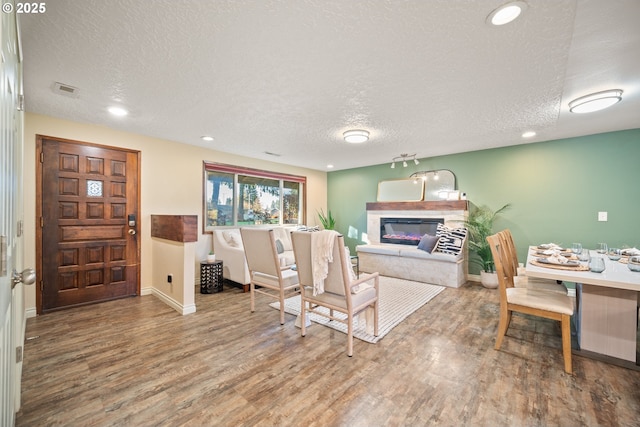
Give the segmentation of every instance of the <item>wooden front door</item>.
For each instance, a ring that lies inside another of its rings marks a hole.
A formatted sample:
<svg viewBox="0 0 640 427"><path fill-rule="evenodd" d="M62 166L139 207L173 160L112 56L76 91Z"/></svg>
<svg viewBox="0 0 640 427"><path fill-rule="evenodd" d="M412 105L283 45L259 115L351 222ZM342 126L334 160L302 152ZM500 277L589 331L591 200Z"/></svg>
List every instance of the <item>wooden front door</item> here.
<svg viewBox="0 0 640 427"><path fill-rule="evenodd" d="M40 160L38 183L40 223L38 242L41 248L39 256L41 279L37 302L42 312L125 297L139 294L139 196L139 152L37 135L37 150Z"/></svg>

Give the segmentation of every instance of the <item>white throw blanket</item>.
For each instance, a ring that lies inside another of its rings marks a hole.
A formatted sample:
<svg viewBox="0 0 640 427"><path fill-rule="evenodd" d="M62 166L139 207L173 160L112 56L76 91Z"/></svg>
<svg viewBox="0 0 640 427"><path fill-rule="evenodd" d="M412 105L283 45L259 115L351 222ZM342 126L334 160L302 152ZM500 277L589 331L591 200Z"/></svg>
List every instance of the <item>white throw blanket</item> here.
<svg viewBox="0 0 640 427"><path fill-rule="evenodd" d="M314 286L313 293L314 296L324 293L324 280L328 275L328 263L333 261L333 249L335 238L338 234L336 231L330 230L321 230L323 231L311 233L311 262L313 282Z"/></svg>

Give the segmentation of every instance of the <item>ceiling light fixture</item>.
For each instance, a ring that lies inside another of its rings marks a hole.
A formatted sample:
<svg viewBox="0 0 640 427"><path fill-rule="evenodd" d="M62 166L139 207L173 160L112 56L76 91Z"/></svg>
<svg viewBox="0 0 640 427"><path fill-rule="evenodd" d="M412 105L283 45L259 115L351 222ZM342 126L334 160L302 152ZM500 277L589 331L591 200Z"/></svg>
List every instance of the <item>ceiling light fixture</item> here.
<svg viewBox="0 0 640 427"><path fill-rule="evenodd" d="M535 136L536 134L536 132L532 131L527 131L520 135L524 138L531 138Z"/></svg>
<svg viewBox="0 0 640 427"><path fill-rule="evenodd" d="M210 136L204 135L206 136L202 136L201 139L208 142L212 141L215 139L211 136Z"/></svg>
<svg viewBox="0 0 640 427"><path fill-rule="evenodd" d="M116 116L126 116L128 113L129 112L125 109L120 107L113 106L108 108L109 113Z"/></svg>
<svg viewBox="0 0 640 427"><path fill-rule="evenodd" d="M568 104L570 112L577 113L586 113L598 111L609 107L621 101L623 91L620 89L612 89L591 94L575 99Z"/></svg>
<svg viewBox="0 0 640 427"><path fill-rule="evenodd" d="M344 132L343 135L344 140L349 143L361 143L366 142L369 138L369 132L365 130L350 130Z"/></svg>
<svg viewBox="0 0 640 427"><path fill-rule="evenodd" d="M524 1L512 1L501 6L492 11L487 17L486 22L491 25L496 26L501 26L511 22L518 18L522 12L526 9L527 5Z"/></svg>
<svg viewBox="0 0 640 427"><path fill-rule="evenodd" d="M402 163L403 167L408 167L407 160L413 160L416 165L420 163L416 158L415 159L416 153L412 154L406 154L404 153L399 156L393 158L391 166L392 169L396 168L395 167L395 162L398 161L402 160Z"/></svg>

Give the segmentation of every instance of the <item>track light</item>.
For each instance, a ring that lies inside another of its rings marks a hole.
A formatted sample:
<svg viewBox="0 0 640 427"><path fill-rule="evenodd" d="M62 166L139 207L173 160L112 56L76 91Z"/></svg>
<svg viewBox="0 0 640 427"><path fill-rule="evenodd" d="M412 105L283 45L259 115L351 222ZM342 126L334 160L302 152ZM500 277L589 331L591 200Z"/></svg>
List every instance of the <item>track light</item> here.
<svg viewBox="0 0 640 427"><path fill-rule="evenodd" d="M418 166L419 162L416 158L415 159L416 153L412 154L408 154L404 153L399 156L393 158L391 166L392 169L396 168L395 167L395 162L401 160L402 162L403 167L407 167L408 165L407 160L413 160L416 166L417 164Z"/></svg>

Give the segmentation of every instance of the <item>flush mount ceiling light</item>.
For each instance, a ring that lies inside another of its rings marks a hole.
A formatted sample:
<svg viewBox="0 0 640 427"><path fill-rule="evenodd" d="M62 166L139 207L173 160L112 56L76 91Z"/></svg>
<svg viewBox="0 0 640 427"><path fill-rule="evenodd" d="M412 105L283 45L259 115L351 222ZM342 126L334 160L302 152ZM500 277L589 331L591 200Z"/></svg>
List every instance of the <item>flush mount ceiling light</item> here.
<svg viewBox="0 0 640 427"><path fill-rule="evenodd" d="M204 135L206 136L201 136L201 139L204 141L210 142L214 140L215 139L211 136Z"/></svg>
<svg viewBox="0 0 640 427"><path fill-rule="evenodd" d="M129 112L125 109L120 107L114 106L108 108L109 113L116 116L126 116L128 113Z"/></svg>
<svg viewBox="0 0 640 427"><path fill-rule="evenodd" d="M621 101L621 98L623 91L619 89L613 89L595 93L581 97L569 102L569 111L575 113L586 113L598 111L609 107Z"/></svg>
<svg viewBox="0 0 640 427"><path fill-rule="evenodd" d="M486 22L491 25L495 26L499 26L504 25L513 21L520 16L521 13L526 9L527 5L524 1L512 1L501 6L491 12L487 17Z"/></svg>
<svg viewBox="0 0 640 427"><path fill-rule="evenodd" d="M531 138L537 135L535 131L527 131L520 135L524 138Z"/></svg>
<svg viewBox="0 0 640 427"><path fill-rule="evenodd" d="M365 130L350 130L343 133L344 140L349 143L359 143L366 142L369 138L369 132Z"/></svg>
<svg viewBox="0 0 640 427"><path fill-rule="evenodd" d="M413 161L417 166L420 162L415 158L416 154L417 153L411 154L406 154L404 153L399 156L393 158L391 166L392 169L395 168L395 162L398 161L402 160L402 163L403 167L408 167L407 160L413 160Z"/></svg>

